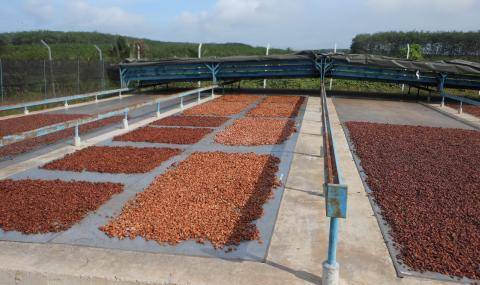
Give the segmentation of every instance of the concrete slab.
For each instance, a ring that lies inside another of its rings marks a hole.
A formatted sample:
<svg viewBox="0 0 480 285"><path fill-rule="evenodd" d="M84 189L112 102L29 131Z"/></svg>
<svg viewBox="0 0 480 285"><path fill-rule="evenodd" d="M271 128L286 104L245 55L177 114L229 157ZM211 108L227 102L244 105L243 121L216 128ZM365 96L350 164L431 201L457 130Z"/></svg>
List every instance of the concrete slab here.
<svg viewBox="0 0 480 285"><path fill-rule="evenodd" d="M321 156L322 154L322 146L323 140L322 136L318 135L314 135L305 133L300 133L295 150L295 153L316 156Z"/></svg>
<svg viewBox="0 0 480 285"><path fill-rule="evenodd" d="M317 122L321 122L321 112L315 111L305 111L304 120Z"/></svg>
<svg viewBox="0 0 480 285"><path fill-rule="evenodd" d="M435 127L450 128L472 129L472 127L429 108L417 103L412 102L390 101L386 100L364 99L344 98L334 97L333 102L336 108L342 122L351 121L358 121L407 125L415 125Z"/></svg>
<svg viewBox="0 0 480 285"><path fill-rule="evenodd" d="M464 112L460 114L457 109L447 106L442 107L441 104L430 104L422 103L423 105L433 109L452 118L453 118L467 124L474 128L480 130L480 118L477 117Z"/></svg>
<svg viewBox="0 0 480 285"><path fill-rule="evenodd" d="M267 264L290 271L300 278L315 284L321 284L322 263L326 255L324 244L328 243L328 226L323 209L324 198L315 193L311 193L309 189L299 190L286 188L285 191L275 231L273 236L267 260ZM317 169L319 176L323 176L323 169Z"/></svg>
<svg viewBox="0 0 480 285"><path fill-rule="evenodd" d="M317 169L323 169L323 165L324 165L322 157L308 155L298 154L294 154L289 176L286 186L288 188L297 190L302 191L306 191L310 193L317 194L323 194L323 173L319 173Z"/></svg>
<svg viewBox="0 0 480 285"><path fill-rule="evenodd" d="M305 133L315 135L322 135L322 125L321 121L315 121L305 120L302 122L302 126L300 130L300 133Z"/></svg>
<svg viewBox="0 0 480 285"><path fill-rule="evenodd" d="M253 262L227 261L219 259L181 256L123 251L53 244L48 245L10 242L0 242L0 284L43 285L70 285L74 284L97 285L101 284L130 285L150 285L154 284L163 285L193 285L256 284L274 285L279 284L313 284L298 277L293 273L286 270L263 263Z"/></svg>

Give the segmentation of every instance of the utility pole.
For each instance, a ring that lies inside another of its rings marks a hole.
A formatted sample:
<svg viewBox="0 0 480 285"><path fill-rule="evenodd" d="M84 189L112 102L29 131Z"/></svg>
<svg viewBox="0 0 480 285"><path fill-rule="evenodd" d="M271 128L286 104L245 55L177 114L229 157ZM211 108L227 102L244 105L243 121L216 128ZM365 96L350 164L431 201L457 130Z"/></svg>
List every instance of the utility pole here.
<svg viewBox="0 0 480 285"><path fill-rule="evenodd" d="M334 79L330 78L329 85L329 90L333 89L332 88L333 80ZM337 43L335 43L334 46L334 55L337 51Z"/></svg>
<svg viewBox="0 0 480 285"><path fill-rule="evenodd" d="M53 68L52 57L51 50L48 44L43 40L41 40L41 42L48 50L49 59L50 69L50 76L52 88L53 96L56 97L55 87L53 75Z"/></svg>
<svg viewBox="0 0 480 285"><path fill-rule="evenodd" d="M94 45L94 46L99 53L100 64L101 68L101 84L102 90L105 90L105 85L104 68L104 63L102 51L97 45Z"/></svg>
<svg viewBox="0 0 480 285"><path fill-rule="evenodd" d="M271 44L267 44L266 51L266 56L267 56L269 55L270 45ZM267 83L267 79L264 79L263 86L264 89L266 89ZM265 72L267 71L266 69Z"/></svg>
<svg viewBox="0 0 480 285"><path fill-rule="evenodd" d="M408 60L410 56L410 44L407 43L407 54L406 59ZM405 84L402 84L402 93L404 92Z"/></svg>

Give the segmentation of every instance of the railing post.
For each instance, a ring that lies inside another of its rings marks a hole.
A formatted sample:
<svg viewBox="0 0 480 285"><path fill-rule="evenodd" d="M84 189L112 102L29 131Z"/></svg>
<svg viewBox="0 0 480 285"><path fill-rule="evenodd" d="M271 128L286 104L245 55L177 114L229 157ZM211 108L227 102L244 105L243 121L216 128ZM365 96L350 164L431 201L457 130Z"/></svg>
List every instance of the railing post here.
<svg viewBox="0 0 480 285"><path fill-rule="evenodd" d="M439 87L440 95L442 96L441 107L444 107L445 105L445 99L444 92L445 82L447 75L445 74L441 74L440 82L439 83Z"/></svg>
<svg viewBox="0 0 480 285"><path fill-rule="evenodd" d="M200 103L201 99L201 93L199 90L197 97L197 103Z"/></svg>
<svg viewBox="0 0 480 285"><path fill-rule="evenodd" d="M463 113L463 101L460 101L460 103L458 113L461 114Z"/></svg>
<svg viewBox="0 0 480 285"><path fill-rule="evenodd" d="M74 146L81 146L81 139L79 135L79 127L78 122L75 127L74 134Z"/></svg>
<svg viewBox="0 0 480 285"><path fill-rule="evenodd" d="M29 114L29 111L26 105L24 108L24 114L27 115Z"/></svg>
<svg viewBox="0 0 480 285"><path fill-rule="evenodd" d="M183 111L184 107L183 96L181 97L180 98L180 107Z"/></svg>
<svg viewBox="0 0 480 285"><path fill-rule="evenodd" d="M129 128L128 119L128 109L125 109L125 111L123 121L123 127L124 129L128 129Z"/></svg>
<svg viewBox="0 0 480 285"><path fill-rule="evenodd" d="M161 114L161 106L160 104L162 103L158 102L157 105L156 117L159 118Z"/></svg>
<svg viewBox="0 0 480 285"><path fill-rule="evenodd" d="M68 100L65 100L64 105L65 108L69 108Z"/></svg>

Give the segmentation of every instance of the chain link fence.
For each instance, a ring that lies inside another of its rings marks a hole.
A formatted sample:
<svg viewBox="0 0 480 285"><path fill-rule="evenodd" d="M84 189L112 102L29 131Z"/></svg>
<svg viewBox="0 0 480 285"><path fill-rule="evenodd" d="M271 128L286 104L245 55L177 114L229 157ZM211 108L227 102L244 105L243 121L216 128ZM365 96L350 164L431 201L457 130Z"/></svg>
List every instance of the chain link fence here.
<svg viewBox="0 0 480 285"><path fill-rule="evenodd" d="M0 59L0 105L7 105L79 94L109 89L118 88L119 83L108 79L107 72L108 63L97 60L93 61L71 60L5 60Z"/></svg>

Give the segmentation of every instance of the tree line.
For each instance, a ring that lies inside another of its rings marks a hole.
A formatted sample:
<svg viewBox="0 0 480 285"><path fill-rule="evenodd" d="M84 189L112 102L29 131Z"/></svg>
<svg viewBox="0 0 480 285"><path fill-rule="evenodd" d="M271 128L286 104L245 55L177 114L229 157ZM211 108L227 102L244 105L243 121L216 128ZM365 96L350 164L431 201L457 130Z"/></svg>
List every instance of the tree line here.
<svg viewBox="0 0 480 285"><path fill-rule="evenodd" d="M128 57L136 57L140 47L140 54L142 58L193 57L197 57L198 43L169 42L93 32L71 32L49 31L31 31L28 32L0 33L0 58L4 59L25 60L41 60L46 58L47 54L45 47L41 45L40 40L46 41L50 45L54 60L94 60L98 59L98 53L92 45L97 44L103 52L103 56L109 61L116 62ZM257 47L239 43L207 43L202 46L202 57L216 56L251 55L265 55L265 47ZM271 49L269 54L284 54L293 51L289 49Z"/></svg>
<svg viewBox="0 0 480 285"><path fill-rule="evenodd" d="M392 56L402 56L405 48L407 44L415 44L421 46L421 51L424 56L429 58L436 57L480 57L480 31L462 32L425 32L421 31L401 32L383 32L371 34L360 34L354 37L352 41L351 48L351 53L361 53L378 54Z"/></svg>

